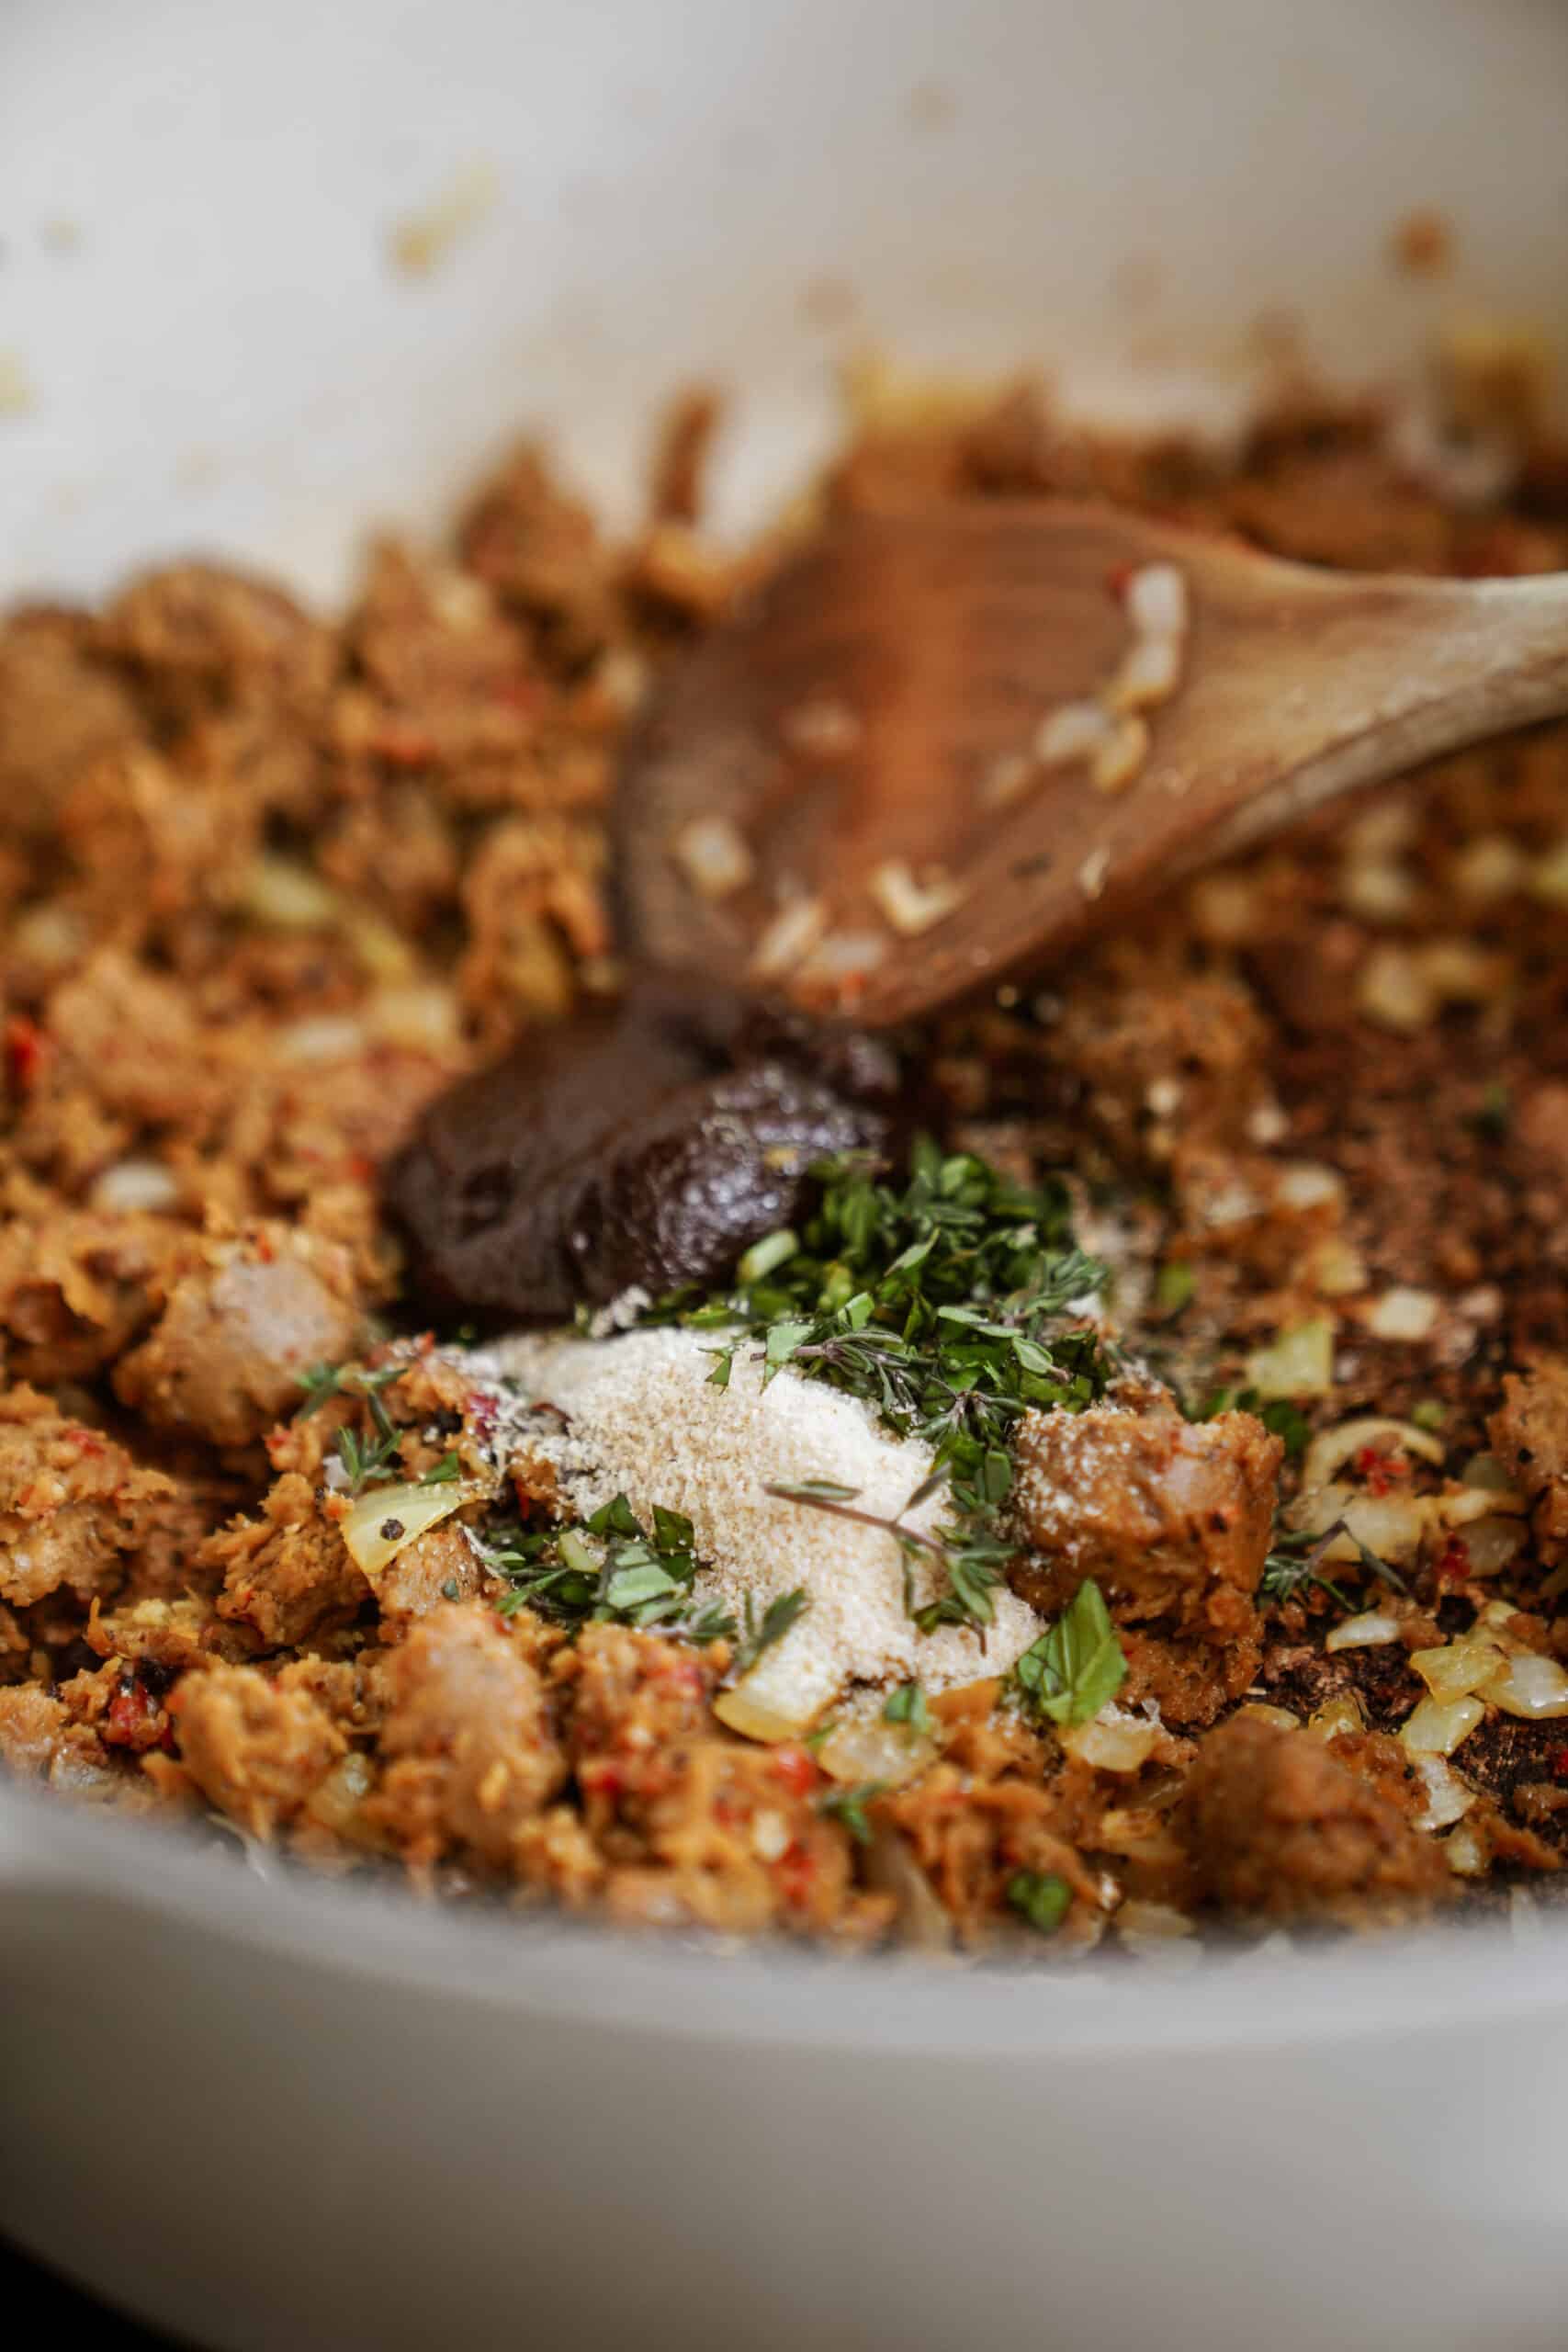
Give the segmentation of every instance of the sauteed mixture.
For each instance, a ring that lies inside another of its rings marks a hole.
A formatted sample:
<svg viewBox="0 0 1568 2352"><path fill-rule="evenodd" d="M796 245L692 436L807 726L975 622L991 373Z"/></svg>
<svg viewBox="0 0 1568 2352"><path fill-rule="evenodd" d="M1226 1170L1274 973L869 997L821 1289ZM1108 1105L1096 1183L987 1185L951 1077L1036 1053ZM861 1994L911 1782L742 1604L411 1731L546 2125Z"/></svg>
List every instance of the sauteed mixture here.
<svg viewBox="0 0 1568 2352"><path fill-rule="evenodd" d="M1551 1900L1568 1834L1568 729L1546 728L1438 766L1182 888L1138 928L909 1039L857 1036L848 988L816 1019L777 996L750 1005L618 962L604 837L618 741L650 686L778 551L722 557L698 527L712 401L694 394L666 422L641 536L612 546L528 448L479 492L439 556L383 543L337 627L262 582L197 563L145 574L98 612L25 609L0 629L0 835L5 1052L0 1161L0 1752L17 1777L321 1865L676 1926L1071 1954L1168 1952L1214 1926L1348 1928ZM970 395L863 378L845 450L779 538L836 513L948 496L1105 494L1324 564L1483 575L1568 566L1568 455L1541 433L1528 349L1472 339L1421 412L1292 390L1229 452L1068 430L1032 384ZM670 846L716 893L733 888L746 848L718 827ZM864 921L941 929L940 888L909 876ZM784 991L823 944L800 914L766 944L769 983ZM814 710L801 727L830 766L844 715Z"/></svg>

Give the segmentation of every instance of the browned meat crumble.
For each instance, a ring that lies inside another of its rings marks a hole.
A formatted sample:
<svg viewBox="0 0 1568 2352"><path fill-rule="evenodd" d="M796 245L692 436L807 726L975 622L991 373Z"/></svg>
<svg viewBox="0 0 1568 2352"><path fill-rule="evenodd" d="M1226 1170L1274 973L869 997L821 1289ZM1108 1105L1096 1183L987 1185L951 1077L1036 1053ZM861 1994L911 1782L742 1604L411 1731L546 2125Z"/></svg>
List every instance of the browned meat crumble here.
<svg viewBox="0 0 1568 2352"><path fill-rule="evenodd" d="M652 677L768 558L723 559L697 527L711 395L671 412L642 537L613 547L525 448L477 496L439 556L381 545L353 610L330 627L272 585L195 563L145 575L98 612L27 609L0 628L0 897L5 1060L0 1189L0 1753L18 1777L159 1817L211 1819L333 1871L392 1868L459 1894L497 1886L625 1920L975 1944L1046 1926L1042 1955L1110 1939L1133 1951L1210 1920L1367 1925L1548 1888L1568 1846L1568 1714L1485 1695L1547 1693L1568 1645L1568 727L1542 728L1443 763L1174 894L1153 921L1078 957L1044 989L950 1020L926 1043L950 1142L1018 1172L1070 1171L1086 1240L1113 1261L1115 1323L1151 1379L1077 1418L1032 1415L1018 1442L1015 1588L1049 1617L1095 1578L1125 1655L1136 1748L1026 1718L997 1680L932 1694L908 1776L846 1792L809 1744L756 1745L713 1713L734 1645L495 1612L496 1586L463 1530L499 1487L484 1397L407 1319L377 1173L441 1089L616 982L603 824L618 735ZM1483 508L1452 506L1398 461L1380 408L1295 394L1258 424L1239 458L1069 432L1024 384L969 405L870 399L808 514L966 496L1100 492L1326 564L1480 575L1568 566L1568 453L1524 439L1512 489ZM363 1381L300 1418L301 1376L321 1364L400 1370L376 1396L414 1480L452 1455L480 1500L407 1543L372 1581L347 1551L328 1453L377 1430ZM1384 1510L1396 1587L1343 1539L1294 1580L1267 1564L1304 1558L1314 1532L1301 1443L1375 1415L1326 1475L1340 1517ZM1470 1640L1496 1650L1448 1756L1399 1736ZM1061 1885L1062 1917L1028 1915L1024 1883Z"/></svg>

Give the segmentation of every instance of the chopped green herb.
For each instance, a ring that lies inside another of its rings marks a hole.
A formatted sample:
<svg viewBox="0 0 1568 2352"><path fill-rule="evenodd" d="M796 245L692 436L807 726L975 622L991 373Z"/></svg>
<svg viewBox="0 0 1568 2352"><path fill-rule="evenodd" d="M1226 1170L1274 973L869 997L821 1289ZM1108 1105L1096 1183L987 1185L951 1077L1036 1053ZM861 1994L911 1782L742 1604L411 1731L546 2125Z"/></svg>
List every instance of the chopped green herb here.
<svg viewBox="0 0 1568 2352"><path fill-rule="evenodd" d="M1277 1398L1265 1402L1255 1386L1227 1385L1211 1392L1194 1409L1184 1408L1186 1419L1196 1424L1210 1421L1223 1413L1233 1410L1252 1413L1268 1430L1283 1439L1288 1459L1300 1458L1311 1438L1312 1425L1301 1409L1288 1399Z"/></svg>
<svg viewBox="0 0 1568 2352"><path fill-rule="evenodd" d="M1190 1264L1183 1261L1169 1261L1160 1268L1156 1283L1156 1303L1161 1310L1172 1316L1180 1313L1191 1301L1196 1292L1196 1275Z"/></svg>
<svg viewBox="0 0 1568 2352"><path fill-rule="evenodd" d="M736 1279L741 1288L750 1288L758 1283L797 1253L800 1246L797 1237L789 1228L781 1228L765 1236L748 1250L739 1260L736 1271Z"/></svg>
<svg viewBox="0 0 1568 2352"><path fill-rule="evenodd" d="M929 1734L932 1728L932 1717L923 1687L919 1680L912 1680L897 1687L888 1694L882 1711L884 1720L889 1723L907 1724L912 1733L922 1736Z"/></svg>
<svg viewBox="0 0 1568 2352"><path fill-rule="evenodd" d="M1039 1933L1049 1936L1056 1932L1070 1907L1073 1894L1066 1880L1055 1873L1018 1870L1008 1879L1005 1896L1010 1905Z"/></svg>
<svg viewBox="0 0 1568 2352"><path fill-rule="evenodd" d="M875 1780L831 1790L818 1800L818 1810L825 1815L839 1820L859 1845L870 1845L872 1833L864 1808L886 1792L886 1783Z"/></svg>
<svg viewBox="0 0 1568 2352"><path fill-rule="evenodd" d="M789 1631L808 1606L809 1595L800 1587L768 1602L759 1624L755 1619L752 1597L748 1591L744 1602L745 1627L735 1654L735 1670L738 1675L749 1672L764 1652Z"/></svg>
<svg viewBox="0 0 1568 2352"><path fill-rule="evenodd" d="M1471 1122L1475 1130L1487 1140L1500 1141L1506 1138L1511 1126L1513 1109L1510 1090L1505 1081L1495 1079L1486 1084Z"/></svg>
<svg viewBox="0 0 1568 2352"><path fill-rule="evenodd" d="M460 1463L457 1451L449 1451L434 1465L423 1474L418 1483L423 1487L457 1481L460 1475Z"/></svg>
<svg viewBox="0 0 1568 2352"><path fill-rule="evenodd" d="M1088 1578L1056 1623L1019 1657L1012 1673L1027 1711L1064 1727L1089 1722L1120 1689L1127 1671L1126 1662L1099 1585Z"/></svg>
<svg viewBox="0 0 1568 2352"><path fill-rule="evenodd" d="M381 1392L403 1377L408 1366L398 1363L371 1371L356 1365L332 1364L322 1362L309 1367L298 1376L298 1385L306 1391L305 1400L296 1412L296 1419L304 1419L334 1396L350 1396L378 1399Z"/></svg>
<svg viewBox="0 0 1568 2352"><path fill-rule="evenodd" d="M1306 1531L1276 1532L1273 1545L1266 1558L1258 1590L1258 1598L1277 1601L1290 1600L1304 1589L1314 1586L1348 1611L1355 1604L1323 1571L1324 1563L1337 1539L1345 1536L1354 1546L1363 1568L1401 1593L1409 1589L1394 1569L1377 1555L1339 1519L1321 1533Z"/></svg>
<svg viewBox="0 0 1568 2352"><path fill-rule="evenodd" d="M1447 1408L1439 1399L1427 1398L1419 1400L1412 1407L1410 1418L1415 1426L1430 1432L1435 1432L1442 1429L1447 1418Z"/></svg>
<svg viewBox="0 0 1568 2352"><path fill-rule="evenodd" d="M398 1434L389 1421L385 1430L368 1443L346 1424L337 1434L336 1448L347 1482L347 1492L357 1497L368 1485L393 1480L400 1464Z"/></svg>
<svg viewBox="0 0 1568 2352"><path fill-rule="evenodd" d="M644 1530L626 1497L619 1494L584 1523L526 1531L515 1525L476 1539L489 1568L510 1587L497 1606L504 1616L526 1605L556 1623L614 1622L702 1643L735 1636L737 1627L731 1612L712 1602L692 1611L686 1606L698 1567L691 1522L681 1513L655 1507L651 1532Z"/></svg>
<svg viewBox="0 0 1568 2352"><path fill-rule="evenodd" d="M947 1479L926 1480L894 1518L857 1507L858 1491L826 1480L768 1483L766 1493L886 1532L900 1546L906 1561L906 1612L923 1634L950 1623L983 1626L991 1623L994 1614L993 1592L1002 1580L1002 1569L1016 1547L991 1532L993 1504L969 1488L964 1491L966 1519L942 1525L930 1533L908 1528L903 1516ZM935 1599L916 1606L910 1572L914 1560L923 1556L932 1560L942 1573L944 1584Z"/></svg>

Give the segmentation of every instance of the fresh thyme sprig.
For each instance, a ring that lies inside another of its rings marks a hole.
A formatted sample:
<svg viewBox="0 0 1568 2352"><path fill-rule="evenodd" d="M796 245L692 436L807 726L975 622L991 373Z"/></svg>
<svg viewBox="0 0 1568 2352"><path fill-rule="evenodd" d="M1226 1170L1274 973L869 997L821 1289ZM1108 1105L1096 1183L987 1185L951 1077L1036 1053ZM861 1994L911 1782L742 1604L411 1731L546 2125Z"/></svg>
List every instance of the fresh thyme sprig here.
<svg viewBox="0 0 1568 2352"><path fill-rule="evenodd" d="M905 1611L923 1634L947 1623L988 1625L994 1617L993 1593L1001 1581L1005 1564L1016 1548L994 1532L987 1505L978 1504L970 1519L944 1524L929 1532L909 1527L905 1516L946 1480L942 1474L916 1489L897 1515L887 1516L859 1506L859 1490L823 1480L768 1483L765 1493L886 1532L897 1543L905 1559ZM919 1604L914 1600L912 1566L924 1556L942 1571L943 1584L935 1598Z"/></svg>
<svg viewBox="0 0 1568 2352"><path fill-rule="evenodd" d="M400 1436L382 1400L382 1393L403 1376L408 1366L396 1363L372 1371L357 1365L314 1363L297 1377L306 1396L295 1417L301 1421L334 1397L362 1398L367 1405L375 1433L368 1442L347 1424L338 1431L335 1445L350 1495L358 1496L367 1485L392 1480L400 1465Z"/></svg>
<svg viewBox="0 0 1568 2352"><path fill-rule="evenodd" d="M1307 1531L1278 1532L1266 1559L1258 1589L1258 1597L1279 1602L1290 1600L1304 1589L1314 1585L1347 1611L1355 1606L1348 1596L1322 1572L1324 1564L1337 1541L1345 1536L1354 1547L1363 1568L1401 1593L1408 1594L1409 1587L1399 1574L1355 1535L1342 1517L1320 1532Z"/></svg>

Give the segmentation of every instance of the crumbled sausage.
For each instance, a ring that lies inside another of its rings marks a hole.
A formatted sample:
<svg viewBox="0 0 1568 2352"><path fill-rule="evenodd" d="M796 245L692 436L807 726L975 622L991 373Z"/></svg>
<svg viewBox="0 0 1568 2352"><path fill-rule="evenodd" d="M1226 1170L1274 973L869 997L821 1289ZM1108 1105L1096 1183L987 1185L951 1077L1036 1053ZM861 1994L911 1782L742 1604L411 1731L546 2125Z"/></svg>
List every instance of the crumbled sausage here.
<svg viewBox="0 0 1568 2352"><path fill-rule="evenodd" d="M1281 1442L1249 1414L1225 1411L1208 1422L1189 1423L1173 1411L1134 1412L1102 1405L1075 1415L1031 1413L1021 1423L1015 1442L1015 1524L1031 1553L1012 1570L1014 1586L1037 1608L1051 1613L1066 1604L1085 1577L1095 1577L1127 1623L1170 1619L1178 1630L1227 1642L1251 1630L1253 1597L1268 1551Z"/></svg>
<svg viewBox="0 0 1568 2352"><path fill-rule="evenodd" d="M1532 1527L1543 1558L1553 1563L1568 1555L1568 1361L1553 1359L1542 1363L1525 1374L1508 1374L1503 1383L1504 1402L1487 1422L1492 1444L1519 1488L1533 1498Z"/></svg>
<svg viewBox="0 0 1568 2352"><path fill-rule="evenodd" d="M278 1478L265 1498L261 1520L243 1518L208 1540L202 1560L222 1573L222 1589L216 1604L220 1616L252 1626L270 1648L294 1645L351 1617L368 1597L367 1581L348 1555L336 1527L320 1511L310 1486L295 1472Z"/></svg>
<svg viewBox="0 0 1568 2352"><path fill-rule="evenodd" d="M1431 1909L1452 1882L1440 1850L1414 1828L1388 1787L1359 1777L1315 1737L1240 1714L1211 1735L1201 1747L1182 1799L1180 1816L1200 1895L1242 1916L1353 1921L1373 1915L1404 1917Z"/></svg>
<svg viewBox="0 0 1568 2352"><path fill-rule="evenodd" d="M195 1431L221 1445L240 1445L258 1437L300 1401L300 1374L313 1363L339 1362L354 1353L359 1321L346 1254L286 1227L258 1227L241 1240L209 1244L203 1261L178 1279L150 1337L119 1364L115 1379L118 1396L160 1427Z"/></svg>
<svg viewBox="0 0 1568 2352"><path fill-rule="evenodd" d="M347 1746L337 1725L307 1691L270 1681L254 1668L216 1664L181 1681L174 1706L182 1763L212 1804L255 1837L270 1839L279 1826L299 1811Z"/></svg>
<svg viewBox="0 0 1568 2352"><path fill-rule="evenodd" d="M389 1762L381 1788L367 1811L412 1862L433 1862L447 1852L463 1851L501 1869L513 1861L519 1833L554 1796L566 1778L566 1763L552 1732L542 1682L517 1643L494 1619L458 1605L444 1604L427 1614L385 1663L380 1750Z"/></svg>

